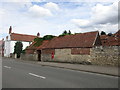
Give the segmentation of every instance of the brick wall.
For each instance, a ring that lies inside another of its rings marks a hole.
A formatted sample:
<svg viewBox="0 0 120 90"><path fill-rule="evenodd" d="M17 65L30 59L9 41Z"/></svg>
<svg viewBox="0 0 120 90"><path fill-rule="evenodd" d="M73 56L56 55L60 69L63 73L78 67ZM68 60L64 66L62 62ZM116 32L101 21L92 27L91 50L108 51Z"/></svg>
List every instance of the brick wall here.
<svg viewBox="0 0 120 90"><path fill-rule="evenodd" d="M55 49L44 49L43 51L42 49L42 54L48 54L55 53Z"/></svg>
<svg viewBox="0 0 120 90"><path fill-rule="evenodd" d="M35 50L29 49L24 51L27 53L25 54L34 54Z"/></svg>
<svg viewBox="0 0 120 90"><path fill-rule="evenodd" d="M71 54L74 55L90 55L90 48L72 48L71 50Z"/></svg>

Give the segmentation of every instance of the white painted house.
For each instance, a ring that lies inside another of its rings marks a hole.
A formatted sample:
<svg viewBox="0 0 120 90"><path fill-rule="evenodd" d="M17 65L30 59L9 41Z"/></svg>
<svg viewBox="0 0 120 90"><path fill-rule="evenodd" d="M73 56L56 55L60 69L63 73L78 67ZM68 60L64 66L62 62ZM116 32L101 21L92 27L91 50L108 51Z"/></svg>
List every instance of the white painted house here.
<svg viewBox="0 0 120 90"><path fill-rule="evenodd" d="M7 36L6 37L4 49L4 56L6 57L10 57L13 52L14 52L14 48L15 44L17 41L21 41L23 45L23 49L24 49L31 44L34 39L35 38L40 35L39 34L38 32L37 36L32 35L20 34L16 33L12 33L12 28L10 25L9 31L9 35Z"/></svg>

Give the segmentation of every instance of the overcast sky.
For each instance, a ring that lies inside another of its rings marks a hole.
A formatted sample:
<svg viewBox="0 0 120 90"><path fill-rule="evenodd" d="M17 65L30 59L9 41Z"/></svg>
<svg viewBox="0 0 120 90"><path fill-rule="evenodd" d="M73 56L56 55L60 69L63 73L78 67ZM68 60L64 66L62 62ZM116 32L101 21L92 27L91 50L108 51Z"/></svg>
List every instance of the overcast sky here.
<svg viewBox="0 0 120 90"><path fill-rule="evenodd" d="M100 31L104 31L108 33L110 32L115 33L118 29L118 0L104 0L104 2L101 2L101 0L55 0L34 0L34 2L31 0L1 0L0 3L0 39L1 39L7 35L8 35L8 32L9 26L12 26L12 32L17 33L25 34L36 35L38 31L39 32L41 36L48 35L48 34L53 35L57 35L61 34L64 30L71 30L72 33L79 33L83 32L96 31L96 30Z"/></svg>

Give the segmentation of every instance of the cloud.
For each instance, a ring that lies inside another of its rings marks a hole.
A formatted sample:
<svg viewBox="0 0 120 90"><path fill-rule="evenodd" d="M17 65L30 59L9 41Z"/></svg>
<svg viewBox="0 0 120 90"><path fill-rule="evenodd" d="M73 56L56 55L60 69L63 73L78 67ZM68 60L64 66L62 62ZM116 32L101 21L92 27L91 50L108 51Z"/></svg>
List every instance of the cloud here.
<svg viewBox="0 0 120 90"><path fill-rule="evenodd" d="M51 2L47 3L43 6L46 8L52 10L56 10L56 11L60 10L59 6L55 3Z"/></svg>
<svg viewBox="0 0 120 90"><path fill-rule="evenodd" d="M118 2L117 2L113 3L113 4L109 6L105 6L101 4L97 4L96 6L92 8L92 15L91 22L95 23L96 24L104 24L109 23L114 24L118 23Z"/></svg>
<svg viewBox="0 0 120 90"><path fill-rule="evenodd" d="M1 0L1 2L23 2L21 3L28 2L41 2L46 0Z"/></svg>
<svg viewBox="0 0 120 90"><path fill-rule="evenodd" d="M98 4L96 6L92 7L91 16L89 19L71 19L72 24L73 23L80 28L88 28L88 29L92 27L94 29L102 29L108 31L108 30L104 28L107 28L108 26L110 27L114 30L115 30L115 26L117 26L118 20L118 2L114 2L114 3L110 5L106 5ZM113 26L114 28L111 27ZM117 27L116 28L117 30ZM110 28L109 29L110 31Z"/></svg>
<svg viewBox="0 0 120 90"><path fill-rule="evenodd" d="M3 19L1 18L5 15L6 11L4 9L0 8L0 19Z"/></svg>
<svg viewBox="0 0 120 90"><path fill-rule="evenodd" d="M38 3L34 2L30 2L33 0L26 0L24 3L23 0L15 0L20 2L4 2L2 6L0 6L0 15L2 15L2 19L4 19L0 21L0 32L3 33L5 33L7 36L8 32L9 26L12 26L13 28L13 32L17 33L30 34L36 35L37 32L40 32L40 35L43 36L47 34L59 35L60 34L65 30L71 30L72 33L87 32L89 31L100 30L98 31L103 30L107 32L116 32L113 30L117 30L117 25L114 18L113 23L112 21L113 17L116 17L117 6L113 4L109 3L104 4L104 3L95 4L97 3L92 3L70 2L72 3L66 2L48 2L40 2ZM102 11L98 10L101 9Z"/></svg>
<svg viewBox="0 0 120 90"><path fill-rule="evenodd" d="M52 15L51 11L45 8L41 7L37 5L33 5L33 6L29 8L29 11L33 16L38 17L51 16L52 16Z"/></svg>
<svg viewBox="0 0 120 90"><path fill-rule="evenodd" d="M77 19L72 19L71 22L72 22L79 27L83 28L88 27L91 25L89 20Z"/></svg>

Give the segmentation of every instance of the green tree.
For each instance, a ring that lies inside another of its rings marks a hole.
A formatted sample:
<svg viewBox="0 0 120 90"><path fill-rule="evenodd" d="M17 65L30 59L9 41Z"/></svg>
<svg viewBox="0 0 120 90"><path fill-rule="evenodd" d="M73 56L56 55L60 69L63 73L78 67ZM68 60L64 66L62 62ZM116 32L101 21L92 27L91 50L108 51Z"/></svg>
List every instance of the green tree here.
<svg viewBox="0 0 120 90"><path fill-rule="evenodd" d="M108 33L108 36L112 36L113 34L112 33Z"/></svg>
<svg viewBox="0 0 120 90"><path fill-rule="evenodd" d="M107 34L103 31L101 31L101 35L105 35Z"/></svg>
<svg viewBox="0 0 120 90"><path fill-rule="evenodd" d="M23 45L22 42L18 41L15 43L14 50L14 54L17 54L17 58L20 58L20 55L22 52Z"/></svg>
<svg viewBox="0 0 120 90"><path fill-rule="evenodd" d="M42 44L43 40L43 38L40 38L38 37L34 39L34 42L37 42L33 45L36 47L40 46Z"/></svg>
<svg viewBox="0 0 120 90"><path fill-rule="evenodd" d="M59 37L67 35L70 35L71 34L70 29L68 33L66 30L60 35L59 36Z"/></svg>
<svg viewBox="0 0 120 90"><path fill-rule="evenodd" d="M45 35L43 38L43 40L50 40L56 36L50 35Z"/></svg>
<svg viewBox="0 0 120 90"><path fill-rule="evenodd" d="M71 31L69 30L68 34L71 35Z"/></svg>
<svg viewBox="0 0 120 90"><path fill-rule="evenodd" d="M68 34L67 33L66 29L62 34L64 35Z"/></svg>
<svg viewBox="0 0 120 90"><path fill-rule="evenodd" d="M50 40L56 36L50 35L46 35L42 38L38 37L34 39L34 42L37 42L33 45L36 47L40 46L44 40Z"/></svg>

